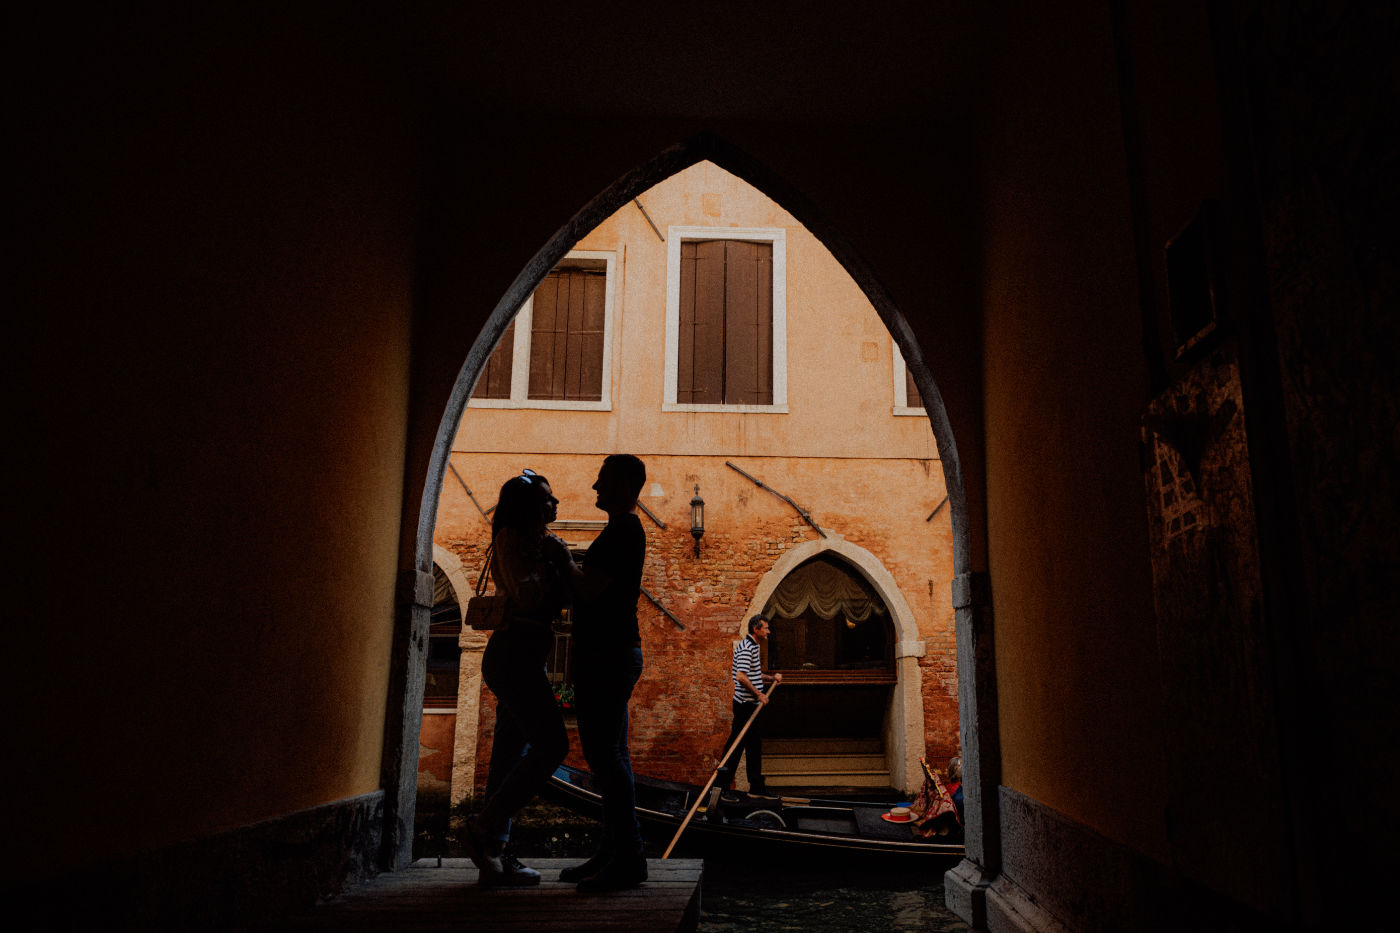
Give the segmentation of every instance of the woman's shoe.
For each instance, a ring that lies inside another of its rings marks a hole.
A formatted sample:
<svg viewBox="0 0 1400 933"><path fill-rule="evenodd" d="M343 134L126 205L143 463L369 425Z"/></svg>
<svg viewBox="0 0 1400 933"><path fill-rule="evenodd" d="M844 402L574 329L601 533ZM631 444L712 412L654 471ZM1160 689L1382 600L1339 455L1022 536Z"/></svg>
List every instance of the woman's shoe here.
<svg viewBox="0 0 1400 933"><path fill-rule="evenodd" d="M479 883L488 887L522 887L540 884L541 876L538 871L523 865L512 855L507 853L500 857L501 870L497 872L482 870L480 874Z"/></svg>
<svg viewBox="0 0 1400 933"><path fill-rule="evenodd" d="M480 872L483 882L488 875L497 876L504 874L501 857L490 853L495 844L486 838L480 824L474 816L466 821L463 834L463 842L469 856Z"/></svg>
<svg viewBox="0 0 1400 933"><path fill-rule="evenodd" d="M607 856L600 853L577 865L566 867L560 871L560 881L567 883L576 883L591 877L599 872L609 861Z"/></svg>
<svg viewBox="0 0 1400 933"><path fill-rule="evenodd" d="M576 889L581 893L600 893L624 890L638 887L647 880L647 860L641 855L633 857L612 859L595 874L580 881Z"/></svg>

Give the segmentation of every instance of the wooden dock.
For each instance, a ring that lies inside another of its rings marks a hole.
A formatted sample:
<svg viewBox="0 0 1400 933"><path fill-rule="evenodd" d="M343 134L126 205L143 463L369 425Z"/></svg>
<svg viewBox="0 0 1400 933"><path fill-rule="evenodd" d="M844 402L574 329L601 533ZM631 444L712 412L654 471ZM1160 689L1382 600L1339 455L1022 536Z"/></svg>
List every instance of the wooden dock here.
<svg viewBox="0 0 1400 933"><path fill-rule="evenodd" d="M515 889L493 889L477 885L478 871L468 859L443 859L440 867L436 858L419 860L406 870L382 874L302 915L290 918L266 928L266 933L308 933L312 931L503 931L577 931L600 930L654 933L658 931L695 931L698 925L703 861L698 859L648 860L648 881L639 888L615 893L586 895L576 892L576 886L559 881L559 870L578 861L574 859L526 859L543 876L539 886Z"/></svg>

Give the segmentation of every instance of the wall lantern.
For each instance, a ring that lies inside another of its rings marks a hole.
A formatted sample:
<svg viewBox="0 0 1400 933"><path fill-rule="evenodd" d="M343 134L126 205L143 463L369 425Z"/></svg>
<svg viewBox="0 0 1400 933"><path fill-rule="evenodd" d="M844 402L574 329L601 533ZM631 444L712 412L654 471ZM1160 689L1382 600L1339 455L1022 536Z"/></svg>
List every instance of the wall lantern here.
<svg viewBox="0 0 1400 933"><path fill-rule="evenodd" d="M700 540L705 531L705 501L700 497L698 483L695 487L695 495L690 502L691 514L691 533L695 541L694 555L697 559L700 555Z"/></svg>

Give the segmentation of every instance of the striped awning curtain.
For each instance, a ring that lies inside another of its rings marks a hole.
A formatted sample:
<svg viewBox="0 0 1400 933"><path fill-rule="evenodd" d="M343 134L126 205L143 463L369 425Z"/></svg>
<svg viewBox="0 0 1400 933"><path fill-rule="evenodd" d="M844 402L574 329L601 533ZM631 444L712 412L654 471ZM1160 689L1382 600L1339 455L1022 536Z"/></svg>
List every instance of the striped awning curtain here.
<svg viewBox="0 0 1400 933"><path fill-rule="evenodd" d="M853 622L864 622L874 615L884 616L889 613L882 601L869 588L847 571L825 561L816 561L800 567L784 578L768 602L765 615L798 618L810 609L822 619L832 619L842 615Z"/></svg>
<svg viewBox="0 0 1400 933"><path fill-rule="evenodd" d="M462 617L457 595L445 572L435 564L434 568L434 602L432 607L430 624L434 626L453 625L460 625Z"/></svg>

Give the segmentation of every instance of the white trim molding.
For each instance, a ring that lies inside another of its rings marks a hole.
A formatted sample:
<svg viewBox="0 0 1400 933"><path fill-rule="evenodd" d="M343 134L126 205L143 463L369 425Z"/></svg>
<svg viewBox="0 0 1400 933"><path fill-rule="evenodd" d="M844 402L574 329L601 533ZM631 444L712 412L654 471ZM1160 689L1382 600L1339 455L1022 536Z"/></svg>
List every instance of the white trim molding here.
<svg viewBox="0 0 1400 933"><path fill-rule="evenodd" d="M893 386L893 414L897 416L910 416L927 417L926 408L921 404L912 407L907 396L907 365L897 344L891 339Z"/></svg>
<svg viewBox="0 0 1400 933"><path fill-rule="evenodd" d="M672 225L667 228L667 256L665 354L663 411L787 414L786 305L786 228L758 228L683 226ZM772 405L677 403L680 290L680 248L683 241L717 239L771 242L773 250L772 347L773 356L772 367L773 401Z"/></svg>
<svg viewBox="0 0 1400 933"><path fill-rule="evenodd" d="M602 260L606 263L603 347L602 351L600 397L598 401L533 399L528 395L533 307L533 292L516 314L512 357L511 390L509 398L469 398L467 405L472 408L569 410L578 411L611 411L612 345L614 341L614 311L616 288L617 252L597 250L570 250L561 264L574 259Z"/></svg>

